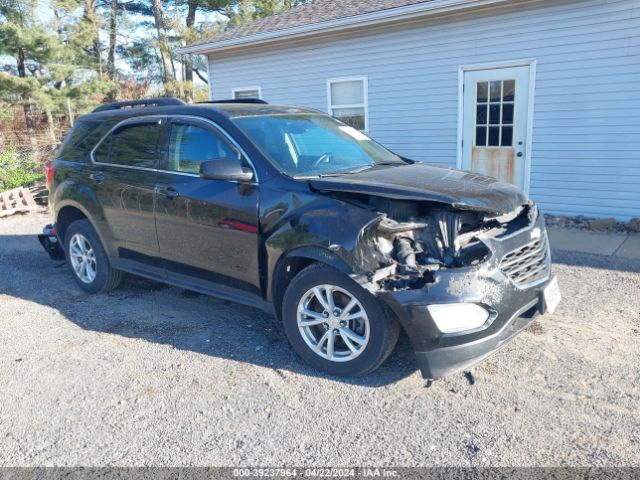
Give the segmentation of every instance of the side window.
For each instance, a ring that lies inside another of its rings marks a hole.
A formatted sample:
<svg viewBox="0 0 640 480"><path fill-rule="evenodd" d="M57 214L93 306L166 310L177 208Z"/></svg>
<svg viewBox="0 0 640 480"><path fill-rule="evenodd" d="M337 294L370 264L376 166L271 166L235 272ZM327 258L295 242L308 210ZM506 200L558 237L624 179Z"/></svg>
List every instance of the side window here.
<svg viewBox="0 0 640 480"><path fill-rule="evenodd" d="M77 121L73 128L69 131L58 151L56 157L69 161L83 161L87 158L87 154L106 132L104 126L101 122L83 121Z"/></svg>
<svg viewBox="0 0 640 480"><path fill-rule="evenodd" d="M158 122L141 124L125 125L115 130L96 150L94 157L96 161L118 165L149 168L154 168L160 155L158 147L159 139L162 132L162 127Z"/></svg>
<svg viewBox="0 0 640 480"><path fill-rule="evenodd" d="M222 138L219 135L208 129L194 125L174 123L171 129L168 160L169 162L169 170L179 172L198 174L200 170L200 164L207 161L223 158L238 158L238 153Z"/></svg>

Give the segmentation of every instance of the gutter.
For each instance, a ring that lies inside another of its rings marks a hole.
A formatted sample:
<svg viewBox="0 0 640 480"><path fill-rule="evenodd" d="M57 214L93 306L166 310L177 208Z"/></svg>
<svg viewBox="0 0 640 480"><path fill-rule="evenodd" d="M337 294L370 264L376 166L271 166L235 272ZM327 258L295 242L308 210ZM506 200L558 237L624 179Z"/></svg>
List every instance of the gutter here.
<svg viewBox="0 0 640 480"><path fill-rule="evenodd" d="M178 54L203 54L222 51L237 48L268 44L287 39L294 39L342 31L352 28L386 24L400 21L449 13L454 13L476 7L496 5L514 2L512 0L434 0L423 3L393 8L368 13L303 25L218 41L214 40L199 44L190 45L179 49Z"/></svg>

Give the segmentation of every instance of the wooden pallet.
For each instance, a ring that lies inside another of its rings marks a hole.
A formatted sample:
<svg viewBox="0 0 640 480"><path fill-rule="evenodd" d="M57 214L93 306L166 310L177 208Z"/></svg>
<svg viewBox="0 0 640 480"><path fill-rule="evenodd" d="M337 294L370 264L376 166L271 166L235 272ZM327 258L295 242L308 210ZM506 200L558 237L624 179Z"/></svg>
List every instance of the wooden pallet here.
<svg viewBox="0 0 640 480"><path fill-rule="evenodd" d="M22 187L0 193L0 218L19 213L27 213L41 208L36 203L31 192L27 189Z"/></svg>

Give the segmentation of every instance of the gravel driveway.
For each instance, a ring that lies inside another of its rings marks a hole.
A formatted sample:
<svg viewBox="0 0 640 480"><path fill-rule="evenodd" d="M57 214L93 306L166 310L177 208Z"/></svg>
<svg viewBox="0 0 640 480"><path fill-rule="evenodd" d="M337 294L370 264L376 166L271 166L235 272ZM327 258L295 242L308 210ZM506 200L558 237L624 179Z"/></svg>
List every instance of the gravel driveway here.
<svg viewBox="0 0 640 480"><path fill-rule="evenodd" d="M92 296L80 292L63 263L49 260L34 236L48 220L44 213L0 219L0 465L80 465L335 466L364 465L419 466L640 465L640 262L554 252L555 267L565 299L555 315L540 319L505 348L466 374L457 374L426 389L405 337L381 369L362 380L345 380L320 374L305 366L291 350L275 318L260 311L132 277L111 294Z"/></svg>

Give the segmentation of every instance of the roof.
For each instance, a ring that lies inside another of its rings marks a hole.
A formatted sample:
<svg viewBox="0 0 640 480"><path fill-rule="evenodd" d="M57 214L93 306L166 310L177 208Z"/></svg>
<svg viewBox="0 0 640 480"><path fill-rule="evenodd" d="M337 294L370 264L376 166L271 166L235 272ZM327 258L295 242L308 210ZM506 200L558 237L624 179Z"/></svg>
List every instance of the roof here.
<svg viewBox="0 0 640 480"><path fill-rule="evenodd" d="M192 44L196 45L252 35L259 33L269 32L336 19L385 10L402 6L427 2L432 0L315 0L310 3L296 7L278 14L263 18L250 23L218 34L208 39Z"/></svg>
<svg viewBox="0 0 640 480"><path fill-rule="evenodd" d="M244 46L262 44L271 41L330 32L354 26L358 27L386 22L457 11L477 6L506 3L514 0L313 0L311 3L295 7L287 11L252 22L218 34L205 40L199 41L181 49L181 53L206 53Z"/></svg>

